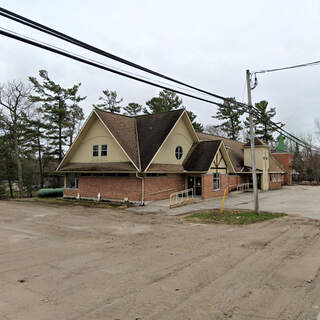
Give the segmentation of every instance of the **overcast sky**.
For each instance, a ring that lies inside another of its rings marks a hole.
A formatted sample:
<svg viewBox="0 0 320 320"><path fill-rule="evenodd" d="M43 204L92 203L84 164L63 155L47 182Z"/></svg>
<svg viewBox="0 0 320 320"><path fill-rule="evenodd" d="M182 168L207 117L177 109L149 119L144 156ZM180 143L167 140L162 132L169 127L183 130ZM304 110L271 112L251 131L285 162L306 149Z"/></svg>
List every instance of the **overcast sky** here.
<svg viewBox="0 0 320 320"><path fill-rule="evenodd" d="M245 69L254 71L320 60L320 1L312 0L272 0L194 1L182 0L88 1L80 0L30 1L1 0L0 5L5 8L63 32L112 53L180 80L225 96L234 97L241 101L246 101L245 80ZM137 102L144 105L147 100L159 93L158 89L82 64L1 36L0 41L0 83L15 79L26 80L29 75L36 76L39 69L46 69L53 80L67 86L82 82L80 93L88 98L82 103L86 116L91 110L91 105L96 102L103 89L116 90L120 96L124 98L124 103ZM269 101L270 106L277 107L278 119L286 123L286 130L299 134L315 132L314 118L320 118L320 64L319 66L259 75L259 85L253 92L254 102L264 99ZM116 67L137 73L141 72L42 34L0 17L0 26L40 40L45 41ZM214 106L183 97L184 105L198 115L198 120L205 124L216 122L210 118L217 111Z"/></svg>

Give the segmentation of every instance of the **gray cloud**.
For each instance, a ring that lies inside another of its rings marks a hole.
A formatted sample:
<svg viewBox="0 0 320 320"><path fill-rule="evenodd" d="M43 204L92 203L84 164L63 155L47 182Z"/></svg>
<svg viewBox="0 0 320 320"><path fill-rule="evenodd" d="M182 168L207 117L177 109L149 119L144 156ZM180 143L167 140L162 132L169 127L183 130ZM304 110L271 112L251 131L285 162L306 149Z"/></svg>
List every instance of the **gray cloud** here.
<svg viewBox="0 0 320 320"><path fill-rule="evenodd" d="M31 1L15 1L3 0L2 6L90 43L108 51L184 81L226 96L235 97L240 100L246 99L244 87L246 69L257 70L319 60L320 54L319 1L274 1L211 1L153 1L149 0L131 1ZM78 82L82 83L81 94L88 97L83 106L87 115L103 89L117 90L120 96L124 97L126 103L133 101L144 104L149 98L157 94L159 90L123 78L14 41L0 37L0 83L17 78L25 79L30 75L36 75L39 69L46 68L53 79L67 86ZM320 66L289 71L259 75L259 85L253 92L254 101L265 99L278 109L278 120L285 122L288 130L297 134L314 132L314 117L320 117L318 84L320 79ZM0 17L0 26L11 29L41 40L46 41L111 65L138 73L138 71L51 38ZM198 115L200 121L206 124L212 122L210 116L215 114L216 108L208 104L195 101L188 98L183 98L185 105Z"/></svg>

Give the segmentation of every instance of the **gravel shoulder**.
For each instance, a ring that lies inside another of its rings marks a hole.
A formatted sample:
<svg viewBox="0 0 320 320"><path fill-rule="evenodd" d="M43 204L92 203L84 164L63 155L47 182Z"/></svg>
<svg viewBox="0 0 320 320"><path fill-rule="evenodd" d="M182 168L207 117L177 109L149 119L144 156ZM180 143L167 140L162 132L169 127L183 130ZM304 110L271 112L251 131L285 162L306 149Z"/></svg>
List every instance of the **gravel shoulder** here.
<svg viewBox="0 0 320 320"><path fill-rule="evenodd" d="M250 225L197 224L186 221L181 217L175 217L162 214L144 214L118 209L101 209L78 206L74 207L0 200L0 319L14 320L85 319L137 320L152 319L198 320L209 319L319 319L320 305L320 221L297 216L289 216Z"/></svg>

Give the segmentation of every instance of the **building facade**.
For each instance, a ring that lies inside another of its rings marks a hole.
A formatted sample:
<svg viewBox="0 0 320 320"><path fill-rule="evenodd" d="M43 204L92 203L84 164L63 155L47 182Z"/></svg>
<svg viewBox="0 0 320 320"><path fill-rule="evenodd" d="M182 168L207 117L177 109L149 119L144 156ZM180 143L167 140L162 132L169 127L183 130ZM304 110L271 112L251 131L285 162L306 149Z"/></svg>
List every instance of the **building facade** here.
<svg viewBox="0 0 320 320"><path fill-rule="evenodd" d="M143 203L148 201L165 199L169 198L172 193L192 188L194 194L204 199L223 195L224 191L229 192L236 189L239 185L251 182L251 163L250 146L240 142L211 135L195 132L187 113L184 109L167 112L163 113L131 117L103 111L96 108L91 113L73 144L60 164L56 171L65 175L64 197L75 197L85 199L97 199L129 201ZM270 189L279 188L285 183L286 170L270 151L268 146L256 138L256 153L259 187L265 191Z"/></svg>

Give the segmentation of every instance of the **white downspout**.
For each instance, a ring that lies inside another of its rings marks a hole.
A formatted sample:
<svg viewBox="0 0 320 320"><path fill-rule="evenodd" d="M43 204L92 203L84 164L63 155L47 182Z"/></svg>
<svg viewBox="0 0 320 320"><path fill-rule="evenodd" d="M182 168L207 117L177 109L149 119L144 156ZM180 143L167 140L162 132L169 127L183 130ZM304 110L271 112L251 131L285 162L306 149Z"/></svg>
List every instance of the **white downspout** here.
<svg viewBox="0 0 320 320"><path fill-rule="evenodd" d="M139 176L138 173L139 172L136 172L136 176L139 180L140 178L142 183L141 186L141 204L139 205L144 206L144 184L145 180L144 182L144 177Z"/></svg>

